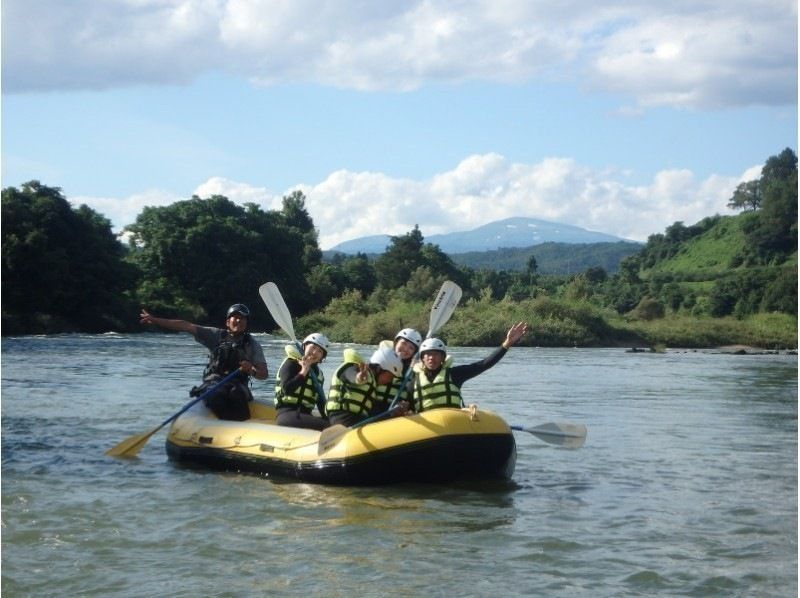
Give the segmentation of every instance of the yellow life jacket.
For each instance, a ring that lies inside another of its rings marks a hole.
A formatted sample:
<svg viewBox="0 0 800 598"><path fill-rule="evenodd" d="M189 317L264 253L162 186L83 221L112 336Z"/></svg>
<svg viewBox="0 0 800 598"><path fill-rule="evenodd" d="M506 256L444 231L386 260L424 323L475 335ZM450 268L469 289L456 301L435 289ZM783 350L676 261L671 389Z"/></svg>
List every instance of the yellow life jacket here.
<svg viewBox="0 0 800 598"><path fill-rule="evenodd" d="M375 394L375 380L372 372L368 370L367 382L363 384L356 384L343 379L342 374L347 368L364 363L364 359L354 350L347 347L344 351L344 362L337 370L332 381L325 408L328 414L337 411L346 411L356 414L368 414L372 408L372 401Z"/></svg>
<svg viewBox="0 0 800 598"><path fill-rule="evenodd" d="M299 363L302 356L294 345L286 345L285 350L287 356L279 369L276 377L275 390L275 407L292 406L297 406L299 402L301 409L313 410L316 404L318 394L311 376L306 377L302 385L298 387L291 393L286 393L282 387L280 377L280 370L287 361L294 361ZM324 381L324 375L320 369L315 365L313 369L321 387Z"/></svg>
<svg viewBox="0 0 800 598"><path fill-rule="evenodd" d="M424 372L424 367L420 362L414 366L415 379L414 384L414 396L416 412L420 412L437 408L450 407L461 408L463 403L459 387L452 382L450 374L451 358L448 356L439 372L433 380L429 381Z"/></svg>

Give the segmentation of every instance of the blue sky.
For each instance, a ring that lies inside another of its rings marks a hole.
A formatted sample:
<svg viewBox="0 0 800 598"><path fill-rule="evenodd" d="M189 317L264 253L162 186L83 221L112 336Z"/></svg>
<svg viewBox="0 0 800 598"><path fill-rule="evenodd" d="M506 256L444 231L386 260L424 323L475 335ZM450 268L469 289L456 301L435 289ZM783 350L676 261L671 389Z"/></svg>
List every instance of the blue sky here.
<svg viewBox="0 0 800 598"><path fill-rule="evenodd" d="M678 2L583 0L548 3L529 0L362 2L246 0L4 0L2 7L2 186L17 186L31 178L59 188L75 204L86 203L108 217L118 231L147 206L214 194L276 210L284 195L301 188L325 249L356 236L405 233L418 223L424 235L470 229L509 216L530 216L640 240L678 220L690 224L716 213L729 213L726 204L738 182L756 178L765 159L787 147L797 150L797 2L789 1Z"/></svg>

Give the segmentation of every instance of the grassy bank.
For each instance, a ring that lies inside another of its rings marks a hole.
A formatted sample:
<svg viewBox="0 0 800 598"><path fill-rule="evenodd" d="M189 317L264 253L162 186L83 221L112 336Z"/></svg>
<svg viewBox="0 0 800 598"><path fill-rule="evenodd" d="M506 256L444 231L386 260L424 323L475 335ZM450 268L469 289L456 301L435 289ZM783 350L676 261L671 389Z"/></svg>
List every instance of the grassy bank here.
<svg viewBox="0 0 800 598"><path fill-rule="evenodd" d="M451 319L439 334L447 343L462 346L490 346L501 343L508 328L514 321L527 321L533 330L520 343L527 346L572 347L630 346L704 348L741 344L767 349L797 349L797 318L784 314L759 314L742 319L730 317L718 318L669 315L648 321L625 319L612 311L603 310L584 302L572 302L543 298L520 301L496 300L484 296L460 304ZM299 319L298 330L306 332L323 331L334 341L372 344L393 336L401 328L411 326L426 334L430 309L430 303L392 299L382 303L380 297L364 300L358 293L350 293L330 303L325 310Z"/></svg>

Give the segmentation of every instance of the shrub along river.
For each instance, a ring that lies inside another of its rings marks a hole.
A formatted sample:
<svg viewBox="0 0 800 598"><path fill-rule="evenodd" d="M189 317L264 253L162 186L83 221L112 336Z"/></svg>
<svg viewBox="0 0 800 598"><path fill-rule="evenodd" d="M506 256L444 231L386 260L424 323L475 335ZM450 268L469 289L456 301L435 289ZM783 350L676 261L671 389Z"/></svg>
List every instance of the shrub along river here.
<svg viewBox="0 0 800 598"><path fill-rule="evenodd" d="M5 596L79 595L84 596L434 595L755 596L797 595L797 357L792 355L736 355L672 349L663 354L627 353L621 349L556 349L514 348L495 368L464 384L465 400L501 414L509 424L532 427L552 420L587 424L587 443L577 451L554 447L525 432L516 433L518 457L511 483L403 485L360 488L316 486L263 477L182 469L166 460L163 430L132 460L111 459L103 452L127 436L151 430L188 401L188 389L199 381L206 354L188 335L134 334L4 338L2 342L2 589ZM259 334L273 375L283 356L283 339ZM452 348L456 364L483 358L489 348ZM343 346L334 346L325 365L327 379L340 362ZM272 380L254 384L256 398L271 398Z"/></svg>

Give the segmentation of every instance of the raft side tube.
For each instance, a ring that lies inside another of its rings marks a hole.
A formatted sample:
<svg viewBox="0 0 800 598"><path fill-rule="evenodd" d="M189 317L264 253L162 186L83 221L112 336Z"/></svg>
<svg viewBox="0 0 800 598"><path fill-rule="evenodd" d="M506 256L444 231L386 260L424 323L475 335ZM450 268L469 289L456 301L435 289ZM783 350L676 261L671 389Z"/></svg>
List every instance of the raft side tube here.
<svg viewBox="0 0 800 598"><path fill-rule="evenodd" d="M406 481L444 482L459 479L509 479L513 474L516 457L514 436L504 420L491 412L461 409L443 409L380 421L349 430L321 455L317 451L320 432L274 425L268 417L239 422L217 420L205 407L189 411L174 423L167 438L167 452L170 459L181 464L218 470L236 471L291 478L305 482L346 485L379 484Z"/></svg>

